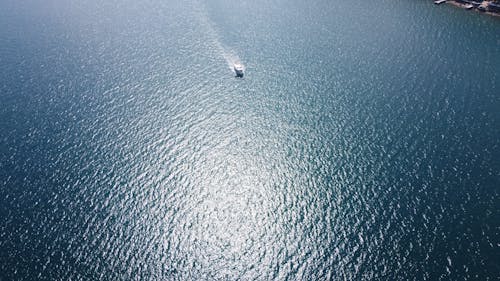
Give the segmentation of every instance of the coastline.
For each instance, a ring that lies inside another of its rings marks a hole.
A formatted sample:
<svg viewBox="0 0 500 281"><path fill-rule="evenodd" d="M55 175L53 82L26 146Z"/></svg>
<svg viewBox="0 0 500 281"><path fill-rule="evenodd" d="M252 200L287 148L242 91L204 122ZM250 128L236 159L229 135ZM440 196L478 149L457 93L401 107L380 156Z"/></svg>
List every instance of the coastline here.
<svg viewBox="0 0 500 281"><path fill-rule="evenodd" d="M448 0L444 3L450 4L452 5L460 8L473 10L480 13L489 15L491 16L500 17L500 11L498 7L493 7L493 5L500 6L500 4L498 3L493 3L493 1L485 1L479 2L464 0ZM466 6L471 5L472 7L469 6L469 8ZM496 8L497 10L492 9Z"/></svg>

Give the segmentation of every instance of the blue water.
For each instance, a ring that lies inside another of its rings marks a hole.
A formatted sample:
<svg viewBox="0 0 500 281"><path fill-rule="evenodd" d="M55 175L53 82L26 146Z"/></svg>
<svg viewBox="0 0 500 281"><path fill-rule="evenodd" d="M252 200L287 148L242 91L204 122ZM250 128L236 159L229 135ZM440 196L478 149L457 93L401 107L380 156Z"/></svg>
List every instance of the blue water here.
<svg viewBox="0 0 500 281"><path fill-rule="evenodd" d="M228 1L119 1L3 0L0 5L0 280L433 280L496 280L500 275L500 22L497 18L444 5L436 6L430 1ZM229 64L239 60L247 67L244 79L235 78Z"/></svg>

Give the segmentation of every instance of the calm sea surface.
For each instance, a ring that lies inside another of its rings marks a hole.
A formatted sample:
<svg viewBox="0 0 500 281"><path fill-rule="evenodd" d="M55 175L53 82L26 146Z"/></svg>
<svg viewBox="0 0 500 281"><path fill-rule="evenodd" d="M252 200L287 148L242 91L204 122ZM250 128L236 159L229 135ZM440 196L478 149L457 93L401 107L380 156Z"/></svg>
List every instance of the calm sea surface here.
<svg viewBox="0 0 500 281"><path fill-rule="evenodd" d="M240 1L220 0L150 1L3 0L0 4L0 280L460 280L464 279L499 280L500 272L500 19L422 0L381 1ZM228 65L239 60L247 67L244 79L237 79Z"/></svg>

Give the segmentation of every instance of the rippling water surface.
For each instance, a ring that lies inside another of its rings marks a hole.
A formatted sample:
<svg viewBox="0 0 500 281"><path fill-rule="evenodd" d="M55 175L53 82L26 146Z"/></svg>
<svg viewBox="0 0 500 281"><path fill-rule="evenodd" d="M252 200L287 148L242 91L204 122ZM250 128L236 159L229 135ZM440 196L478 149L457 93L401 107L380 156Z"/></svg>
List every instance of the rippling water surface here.
<svg viewBox="0 0 500 281"><path fill-rule="evenodd" d="M230 1L226 0L146 1L5 1L0 4L0 259L0 280L355 280L427 280L496 279L500 274L500 76L500 23L499 19L425 1ZM229 67L235 60L246 64L246 77L237 80Z"/></svg>

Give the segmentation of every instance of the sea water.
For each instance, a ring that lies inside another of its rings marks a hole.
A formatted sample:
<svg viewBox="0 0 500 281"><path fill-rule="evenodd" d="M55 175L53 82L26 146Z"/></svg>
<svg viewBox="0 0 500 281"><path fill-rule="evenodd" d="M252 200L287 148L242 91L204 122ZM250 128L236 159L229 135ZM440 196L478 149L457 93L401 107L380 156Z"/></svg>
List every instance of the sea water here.
<svg viewBox="0 0 500 281"><path fill-rule="evenodd" d="M205 1L121 1L3 0L0 9L0 280L431 280L494 279L499 276L500 106L500 21L496 18L446 5L434 6L431 1ZM246 65L245 78L236 79L231 67L236 61Z"/></svg>

